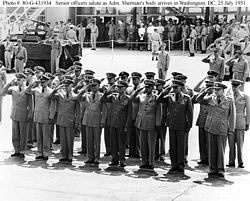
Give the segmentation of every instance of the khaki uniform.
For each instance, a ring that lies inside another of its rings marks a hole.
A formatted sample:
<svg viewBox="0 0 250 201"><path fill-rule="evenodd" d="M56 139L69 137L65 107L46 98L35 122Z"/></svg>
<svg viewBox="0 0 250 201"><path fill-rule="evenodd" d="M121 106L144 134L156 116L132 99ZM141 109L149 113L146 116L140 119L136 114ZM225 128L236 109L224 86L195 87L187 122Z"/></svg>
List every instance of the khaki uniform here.
<svg viewBox="0 0 250 201"><path fill-rule="evenodd" d="M205 53L206 49L207 37L208 34L207 29L206 27L202 27L201 32L201 51Z"/></svg>
<svg viewBox="0 0 250 201"><path fill-rule="evenodd" d="M209 107L208 113L205 126L205 129L208 133L209 163L210 172L216 172L220 171L224 172L224 157L227 137L229 132L234 132L235 128L236 113L234 104L233 100L225 96L222 97L219 104L217 98L213 93L212 95L203 97L205 98L199 103L208 105Z"/></svg>
<svg viewBox="0 0 250 201"><path fill-rule="evenodd" d="M78 28L79 35L78 38L80 42L81 48L82 50L83 48L84 41L86 34L85 28L81 27L83 28Z"/></svg>
<svg viewBox="0 0 250 201"><path fill-rule="evenodd" d="M157 64L158 74L159 79L161 79L165 80L166 78L167 72L169 67L170 57L167 51L159 51L158 54L158 60Z"/></svg>
<svg viewBox="0 0 250 201"><path fill-rule="evenodd" d="M71 29L67 31L66 34L66 39L72 41L70 42L74 42L73 43L78 41L77 38L75 30Z"/></svg>
<svg viewBox="0 0 250 201"><path fill-rule="evenodd" d="M116 163L116 162L120 161L121 163L125 162L126 137L126 133L124 132L125 128L129 129L130 125L131 113L131 102L128 96L124 94L120 96L119 94L115 93L113 93L103 100L105 102L110 102L111 104L111 120L110 124L111 140L111 150L112 162Z"/></svg>
<svg viewBox="0 0 250 201"><path fill-rule="evenodd" d="M59 64L60 58L62 51L62 46L60 40L55 40L57 41L52 40L51 47L51 73L53 74L55 73L58 68L59 70Z"/></svg>
<svg viewBox="0 0 250 201"><path fill-rule="evenodd" d="M224 59L220 57L218 59L214 58L206 58L202 60L202 62L207 63L209 63L209 69L210 71L214 71L218 73L218 76L216 77L216 81L222 82L224 77L225 72L225 68Z"/></svg>
<svg viewBox="0 0 250 201"><path fill-rule="evenodd" d="M62 147L61 151L62 157L62 158L67 159L72 159L73 157L74 134L74 130L75 124L80 124L80 107L79 102L75 99L76 95L72 92L68 93L68 98L66 92L60 92L57 97L58 97L58 108L57 125L59 125L60 131L60 143Z"/></svg>
<svg viewBox="0 0 250 201"><path fill-rule="evenodd" d="M170 147L170 152L171 166L180 170L184 170L185 164L186 136L187 130L188 130L192 127L193 115L193 110L191 101L189 96L181 92L181 94L177 96L175 93L170 93L166 96L164 97L161 95L158 99L159 102L163 102L166 103L166 107L168 108L167 120L167 124L165 124L169 127Z"/></svg>
<svg viewBox="0 0 250 201"><path fill-rule="evenodd" d="M99 160L100 158L100 152L101 134L101 130L102 110L102 103L101 101L103 94L99 92L96 93L94 98L92 92L88 93L83 96L83 100L85 104L85 110L83 116L82 124L86 126L87 146L87 150L88 158L90 161Z"/></svg>
<svg viewBox="0 0 250 201"><path fill-rule="evenodd" d="M234 97L234 101L236 109L236 121L235 130L234 134L228 136L229 144L229 164L235 164L236 152L235 144L236 146L237 144L237 155L238 163L239 165L243 164L242 153L243 150L244 136L246 125L250 125L250 101L249 96L241 92Z"/></svg>
<svg viewBox="0 0 250 201"><path fill-rule="evenodd" d="M50 148L50 142L51 124L49 124L49 120L51 111L50 103L50 99L49 97L52 91L53 90L48 87L46 87L42 93L42 87L38 87L32 90L35 96L34 120L36 124L37 139L38 151L38 155L41 156L48 157Z"/></svg>
<svg viewBox="0 0 250 201"><path fill-rule="evenodd" d="M154 165L155 150L156 136L156 95L152 94L151 95L143 94L138 94L135 100L139 105L139 109L135 124L135 126L139 129L140 135L141 153L142 161L142 165Z"/></svg>
<svg viewBox="0 0 250 201"><path fill-rule="evenodd" d="M154 31L151 35L151 38L150 38L152 45L152 55L156 55L156 54L159 49L159 47L162 42L161 43L161 38L159 34L155 32Z"/></svg>
<svg viewBox="0 0 250 201"><path fill-rule="evenodd" d="M27 108L28 96L25 92L24 88L22 86L21 89L17 86L12 86L14 87L10 87L7 91L3 89L3 94L8 94L12 95L12 105L11 114L10 118L12 119L12 143L16 154L17 153L22 153L24 152L26 148L27 128L27 124L28 110Z"/></svg>
<svg viewBox="0 0 250 201"><path fill-rule="evenodd" d="M172 51L173 47L173 44L176 31L176 27L173 25L168 25L167 27L168 39L170 42L170 48Z"/></svg>
<svg viewBox="0 0 250 201"><path fill-rule="evenodd" d="M8 69L6 70L11 70L11 57L13 53L13 44L11 42L7 42L4 44L5 48L4 58L5 60L5 67Z"/></svg>
<svg viewBox="0 0 250 201"><path fill-rule="evenodd" d="M59 25L59 30L58 39L60 40L64 40L64 39L65 33L64 35L65 31L64 33L65 28L64 25Z"/></svg>
<svg viewBox="0 0 250 201"><path fill-rule="evenodd" d="M1 92L3 88L6 83L6 74L5 69L4 71L1 67L0 70L0 92ZM0 123L2 120L2 99L3 101L2 96L0 93Z"/></svg>
<svg viewBox="0 0 250 201"><path fill-rule="evenodd" d="M189 48L190 54L194 54L195 50L195 43L197 35L197 33L194 28L193 30L191 30L189 37Z"/></svg>
<svg viewBox="0 0 250 201"><path fill-rule="evenodd" d="M96 43L99 33L98 27L94 24L92 24L90 25L91 35L91 44L92 48L96 49Z"/></svg>
<svg viewBox="0 0 250 201"><path fill-rule="evenodd" d="M233 79L237 79L243 81L243 84L241 86L241 90L244 91L244 84L246 81L246 79L249 73L249 68L247 60L243 59L234 59L236 60L231 60L230 62L230 60L226 63L230 66L232 66L233 75Z"/></svg>
<svg viewBox="0 0 250 201"><path fill-rule="evenodd" d="M27 51L25 47L21 46L21 48L17 47L16 46L14 50L15 58L15 69L17 73L23 73L24 68L25 66L23 65L27 63Z"/></svg>

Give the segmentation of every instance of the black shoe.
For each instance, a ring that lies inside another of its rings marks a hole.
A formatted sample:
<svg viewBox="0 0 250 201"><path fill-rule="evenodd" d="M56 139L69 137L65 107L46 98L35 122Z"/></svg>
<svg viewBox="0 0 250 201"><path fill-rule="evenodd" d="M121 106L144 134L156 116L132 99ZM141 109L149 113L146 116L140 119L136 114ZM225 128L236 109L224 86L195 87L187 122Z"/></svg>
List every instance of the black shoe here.
<svg viewBox="0 0 250 201"><path fill-rule="evenodd" d="M47 161L48 160L48 156L44 157L43 156L43 160Z"/></svg>
<svg viewBox="0 0 250 201"><path fill-rule="evenodd" d="M76 153L80 154L87 154L87 152L82 151L80 151Z"/></svg>
<svg viewBox="0 0 250 201"><path fill-rule="evenodd" d="M158 58L156 56L156 61L158 61Z"/></svg>
<svg viewBox="0 0 250 201"><path fill-rule="evenodd" d="M124 162L120 162L120 165L118 166L122 167L126 167L126 163Z"/></svg>
<svg viewBox="0 0 250 201"><path fill-rule="evenodd" d="M224 177L224 172L217 172L217 175L220 177L224 178L225 176Z"/></svg>
<svg viewBox="0 0 250 201"><path fill-rule="evenodd" d="M179 168L178 167L177 172L184 173L184 169L183 168Z"/></svg>
<svg viewBox="0 0 250 201"><path fill-rule="evenodd" d="M105 156L111 156L111 153L107 153L105 154L103 155Z"/></svg>
<svg viewBox="0 0 250 201"><path fill-rule="evenodd" d="M160 157L155 157L155 159L153 160L158 161Z"/></svg>
<svg viewBox="0 0 250 201"><path fill-rule="evenodd" d="M88 164L93 164L95 162L91 160L88 160L83 163Z"/></svg>
<svg viewBox="0 0 250 201"><path fill-rule="evenodd" d="M139 168L142 169L146 169L150 166L146 165L140 165Z"/></svg>
<svg viewBox="0 0 250 201"><path fill-rule="evenodd" d="M202 160L196 163L201 164L207 165L208 163L208 161L206 160Z"/></svg>
<svg viewBox="0 0 250 201"><path fill-rule="evenodd" d="M118 166L120 164L117 162L112 162L108 165L112 167L113 166Z"/></svg>
<svg viewBox="0 0 250 201"><path fill-rule="evenodd" d="M152 57L152 61L154 61L154 57Z"/></svg>
<svg viewBox="0 0 250 201"><path fill-rule="evenodd" d="M73 160L71 159L67 159L67 162L72 163Z"/></svg>
<svg viewBox="0 0 250 201"><path fill-rule="evenodd" d="M99 165L101 163L97 160L95 160L93 164L95 165Z"/></svg>
<svg viewBox="0 0 250 201"><path fill-rule="evenodd" d="M69 160L66 158L62 158L58 160L60 161L58 162L64 162Z"/></svg>
<svg viewBox="0 0 250 201"><path fill-rule="evenodd" d="M43 156L38 156L34 159L39 160L43 160L44 159Z"/></svg>
<svg viewBox="0 0 250 201"><path fill-rule="evenodd" d="M91 48L91 50L94 50L94 48Z"/></svg>
<svg viewBox="0 0 250 201"><path fill-rule="evenodd" d="M13 153L15 154L11 154L11 157L19 157L20 153Z"/></svg>
<svg viewBox="0 0 250 201"><path fill-rule="evenodd" d="M23 158L25 158L25 155L22 153L20 153L18 157Z"/></svg>
<svg viewBox="0 0 250 201"><path fill-rule="evenodd" d="M153 165L149 165L147 168L151 170L154 170L154 166Z"/></svg>
<svg viewBox="0 0 250 201"><path fill-rule="evenodd" d="M217 175L217 172L213 171L210 171L208 174L208 176L212 176Z"/></svg>
<svg viewBox="0 0 250 201"><path fill-rule="evenodd" d="M238 168L244 168L244 167L243 163L242 163L238 165Z"/></svg>
<svg viewBox="0 0 250 201"><path fill-rule="evenodd" d="M177 172L178 170L178 168L174 167L173 167L168 171L171 172Z"/></svg>
<svg viewBox="0 0 250 201"><path fill-rule="evenodd" d="M235 164L234 163L230 163L225 166L229 167L235 167Z"/></svg>
<svg viewBox="0 0 250 201"><path fill-rule="evenodd" d="M188 164L188 160L185 160L185 164Z"/></svg>

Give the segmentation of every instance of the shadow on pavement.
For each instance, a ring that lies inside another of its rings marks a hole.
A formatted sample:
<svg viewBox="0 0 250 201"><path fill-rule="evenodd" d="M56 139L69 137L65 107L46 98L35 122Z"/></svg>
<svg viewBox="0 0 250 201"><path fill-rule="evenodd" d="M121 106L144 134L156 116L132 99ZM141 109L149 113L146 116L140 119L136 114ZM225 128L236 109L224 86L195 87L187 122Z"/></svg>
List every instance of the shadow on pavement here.
<svg viewBox="0 0 250 201"><path fill-rule="evenodd" d="M193 181L194 183L206 186L215 187L224 187L229 185L233 185L235 183L232 181L230 181L225 178L215 177L209 177L207 178L203 179L205 180L201 180Z"/></svg>
<svg viewBox="0 0 250 201"><path fill-rule="evenodd" d="M181 181L190 179L192 177L190 177L186 175L184 174L186 173L172 173L168 172L167 174L163 174L163 176L161 177L155 177L154 179L158 181L167 182L169 182L176 183Z"/></svg>
<svg viewBox="0 0 250 201"><path fill-rule="evenodd" d="M125 175L132 178L144 179L157 176L159 175L154 171L149 171L138 169L140 170L134 171L132 173Z"/></svg>

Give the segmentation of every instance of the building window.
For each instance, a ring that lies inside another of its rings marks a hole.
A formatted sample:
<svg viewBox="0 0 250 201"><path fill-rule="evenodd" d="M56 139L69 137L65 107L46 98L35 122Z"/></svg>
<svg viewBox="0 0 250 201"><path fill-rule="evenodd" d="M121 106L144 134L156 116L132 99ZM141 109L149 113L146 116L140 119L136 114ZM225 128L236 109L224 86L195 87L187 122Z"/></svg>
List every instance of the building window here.
<svg viewBox="0 0 250 201"><path fill-rule="evenodd" d="M94 15L94 9L96 8L92 7L77 7L77 15Z"/></svg>

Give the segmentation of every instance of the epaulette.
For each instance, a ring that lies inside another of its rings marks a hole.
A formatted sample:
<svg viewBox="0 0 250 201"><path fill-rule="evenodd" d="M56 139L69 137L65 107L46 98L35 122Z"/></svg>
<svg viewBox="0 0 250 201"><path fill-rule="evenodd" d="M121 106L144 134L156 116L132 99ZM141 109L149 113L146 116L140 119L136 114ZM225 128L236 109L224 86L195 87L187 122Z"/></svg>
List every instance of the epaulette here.
<svg viewBox="0 0 250 201"><path fill-rule="evenodd" d="M190 98L191 97L187 94L183 94L184 97L186 97Z"/></svg>

